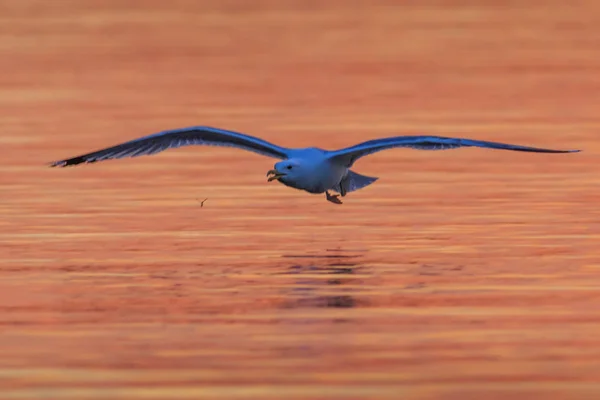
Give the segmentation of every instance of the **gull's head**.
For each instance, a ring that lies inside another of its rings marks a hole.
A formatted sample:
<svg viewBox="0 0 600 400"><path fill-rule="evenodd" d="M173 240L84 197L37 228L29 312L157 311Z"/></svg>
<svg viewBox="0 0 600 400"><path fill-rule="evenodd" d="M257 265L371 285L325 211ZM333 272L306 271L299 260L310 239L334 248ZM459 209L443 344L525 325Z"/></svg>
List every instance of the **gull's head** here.
<svg viewBox="0 0 600 400"><path fill-rule="evenodd" d="M290 184L296 182L300 180L303 174L302 164L296 160L285 160L275 164L273 169L267 172L268 181L270 182L274 180L277 180L285 184Z"/></svg>

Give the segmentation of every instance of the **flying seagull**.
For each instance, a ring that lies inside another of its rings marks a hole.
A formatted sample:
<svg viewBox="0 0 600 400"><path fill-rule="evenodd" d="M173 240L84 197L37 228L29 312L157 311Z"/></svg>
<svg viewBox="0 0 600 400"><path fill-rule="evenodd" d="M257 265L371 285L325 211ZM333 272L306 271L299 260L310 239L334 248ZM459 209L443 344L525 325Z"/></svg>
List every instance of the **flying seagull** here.
<svg viewBox="0 0 600 400"><path fill-rule="evenodd" d="M442 150L463 147L475 147L541 153L572 153L580 150L556 150L476 140L435 136L399 136L372 140L339 150L329 151L314 147L306 148L286 148L275 145L259 138L232 131L203 126L198 126L164 131L146 136L107 148L79 156L51 163L51 167L63 167L106 160L155 154L168 149L192 145L200 145L234 147L282 160L274 164L274 168L267 172L268 182L276 180L287 186L315 194L325 193L327 200L337 204L342 203L339 197L362 188L374 182L379 178L360 175L350 169L359 158L384 150L401 147L423 150ZM340 193L331 195L330 191Z"/></svg>

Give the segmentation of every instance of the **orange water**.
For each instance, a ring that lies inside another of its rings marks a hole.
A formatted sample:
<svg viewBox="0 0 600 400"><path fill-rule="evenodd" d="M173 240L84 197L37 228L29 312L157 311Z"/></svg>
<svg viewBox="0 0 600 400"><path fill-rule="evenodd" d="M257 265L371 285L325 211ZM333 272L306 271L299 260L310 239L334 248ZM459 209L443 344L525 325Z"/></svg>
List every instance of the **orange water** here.
<svg viewBox="0 0 600 400"><path fill-rule="evenodd" d="M600 8L594 1L503 6L501 2L403 2L404 6L356 1L303 2L257 1L173 2L74 1L9 1L1 4L0 223L0 386L2 398L79 399L278 399L287 398L340 399L595 398L600 392L599 200ZM443 152L389 151L359 161L355 171L380 178L375 184L345 197L343 206L265 180L274 160L232 149L184 148L146 157L64 169L48 169L45 164L165 129L200 124L247 132L285 146L335 148L382 136L422 133L450 135L544 147L585 149L580 154L546 155L470 149Z"/></svg>

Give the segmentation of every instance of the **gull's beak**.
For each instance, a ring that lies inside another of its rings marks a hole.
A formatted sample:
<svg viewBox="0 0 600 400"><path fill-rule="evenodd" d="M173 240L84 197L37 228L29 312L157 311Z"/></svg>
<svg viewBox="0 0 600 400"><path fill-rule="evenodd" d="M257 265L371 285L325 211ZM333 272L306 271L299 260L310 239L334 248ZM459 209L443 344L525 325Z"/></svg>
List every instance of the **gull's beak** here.
<svg viewBox="0 0 600 400"><path fill-rule="evenodd" d="M277 180L282 177L286 175L274 169L268 171L266 176L268 177L268 182L270 182L277 179Z"/></svg>

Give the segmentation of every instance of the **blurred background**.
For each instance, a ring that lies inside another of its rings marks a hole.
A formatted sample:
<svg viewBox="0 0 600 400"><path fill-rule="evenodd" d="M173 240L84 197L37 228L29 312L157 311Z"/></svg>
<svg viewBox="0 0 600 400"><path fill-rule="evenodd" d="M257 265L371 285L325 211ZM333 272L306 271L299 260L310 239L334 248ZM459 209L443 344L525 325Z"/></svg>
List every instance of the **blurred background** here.
<svg viewBox="0 0 600 400"><path fill-rule="evenodd" d="M0 308L0 385L4 398L141 398L461 398L592 398L599 393L598 287L595 277L600 267L598 207L600 68L600 5L593 1L234 1L60 1L1 0L0 5L0 188ZM62 169L47 169L48 163L167 129L206 125L253 134L283 146L337 148L384 136L426 134L472 138L559 149L584 149L579 154L549 155L470 149L435 152L394 150L360 160L355 171L380 178L375 184L346 196L342 206L264 180L273 160L233 149L189 147L140 158Z"/></svg>

